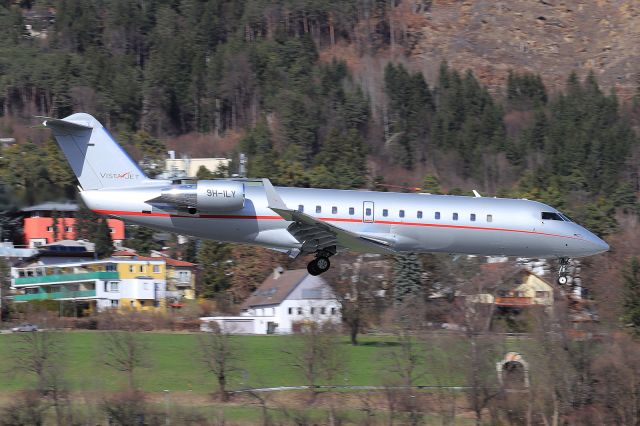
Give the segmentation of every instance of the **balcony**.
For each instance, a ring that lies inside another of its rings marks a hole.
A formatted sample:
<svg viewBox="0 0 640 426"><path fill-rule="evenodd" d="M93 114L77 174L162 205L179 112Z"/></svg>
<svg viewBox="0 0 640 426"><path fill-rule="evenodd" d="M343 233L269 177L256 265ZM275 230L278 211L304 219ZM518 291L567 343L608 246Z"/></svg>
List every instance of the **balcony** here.
<svg viewBox="0 0 640 426"><path fill-rule="evenodd" d="M59 274L39 276L24 277L14 278L14 286L40 284L45 284L65 282L82 281L98 279L119 279L118 272L109 272L100 271L96 272L89 272L77 273Z"/></svg>
<svg viewBox="0 0 640 426"><path fill-rule="evenodd" d="M13 296L14 301L21 302L27 301L48 300L70 299L85 298L90 298L96 296L96 290L81 290L79 291L66 291L50 293L40 292L41 293L29 294L17 295Z"/></svg>
<svg viewBox="0 0 640 426"><path fill-rule="evenodd" d="M534 304L532 297L495 297L495 305L500 306L513 307L517 307L530 306Z"/></svg>

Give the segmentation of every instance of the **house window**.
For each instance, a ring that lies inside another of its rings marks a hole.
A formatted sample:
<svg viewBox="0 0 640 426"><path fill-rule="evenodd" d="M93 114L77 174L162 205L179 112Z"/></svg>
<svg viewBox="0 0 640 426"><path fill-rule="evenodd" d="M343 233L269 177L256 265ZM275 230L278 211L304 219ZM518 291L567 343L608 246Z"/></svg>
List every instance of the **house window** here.
<svg viewBox="0 0 640 426"><path fill-rule="evenodd" d="M119 305L119 300L111 300L111 307L113 308L117 308Z"/></svg>
<svg viewBox="0 0 640 426"><path fill-rule="evenodd" d="M549 292L547 291L536 291L536 298L545 298L545 299L549 297Z"/></svg>
<svg viewBox="0 0 640 426"><path fill-rule="evenodd" d="M131 265L129 267L129 272L133 273L134 271L134 267L135 266Z"/></svg>
<svg viewBox="0 0 640 426"><path fill-rule="evenodd" d="M115 229L110 227L109 230L112 235L115 231Z"/></svg>
<svg viewBox="0 0 640 426"><path fill-rule="evenodd" d="M423 215L423 212L422 211L418 211L417 213L417 217L418 219L422 219Z"/></svg>
<svg viewBox="0 0 640 426"><path fill-rule="evenodd" d="M48 232L53 232L53 226L48 226L47 229Z"/></svg>
<svg viewBox="0 0 640 426"><path fill-rule="evenodd" d="M70 232L72 231L72 227L68 226L65 226L65 232Z"/></svg>
<svg viewBox="0 0 640 426"><path fill-rule="evenodd" d="M321 206L317 205L316 208L315 212L317 213L321 213Z"/></svg>
<svg viewBox="0 0 640 426"><path fill-rule="evenodd" d="M291 315L293 314L293 309L294 308L290 307L288 309L288 314Z"/></svg>
<svg viewBox="0 0 640 426"><path fill-rule="evenodd" d="M112 264L107 264L106 267L106 271L109 272L116 272L116 265Z"/></svg>
<svg viewBox="0 0 640 426"><path fill-rule="evenodd" d="M303 312L301 307L298 307L297 309L297 313L298 315L302 315Z"/></svg>
<svg viewBox="0 0 640 426"><path fill-rule="evenodd" d="M140 306L143 307L145 306L145 301L140 301Z"/></svg>
<svg viewBox="0 0 640 426"><path fill-rule="evenodd" d="M337 308L333 307L331 309L331 315L335 315L336 313L336 309Z"/></svg>
<svg viewBox="0 0 640 426"><path fill-rule="evenodd" d="M470 220L472 221L476 221L476 214L470 214Z"/></svg>
<svg viewBox="0 0 640 426"><path fill-rule="evenodd" d="M453 213L452 218L455 221L459 220L458 219L458 213Z"/></svg>
<svg viewBox="0 0 640 426"><path fill-rule="evenodd" d="M135 307L135 301L133 300L130 301L130 306L133 307Z"/></svg>
<svg viewBox="0 0 640 426"><path fill-rule="evenodd" d="M140 265L139 269L139 273L140 271L141 273L145 271L145 269L144 265Z"/></svg>
<svg viewBox="0 0 640 426"><path fill-rule="evenodd" d="M188 283L189 281L189 272L187 271L178 271L178 279L180 283Z"/></svg>
<svg viewBox="0 0 640 426"><path fill-rule="evenodd" d="M111 292L118 292L119 290L119 282L117 281L110 281L108 287L108 291Z"/></svg>
<svg viewBox="0 0 640 426"><path fill-rule="evenodd" d="M406 217L405 216L405 212L404 210L400 210L399 212L399 216L402 218Z"/></svg>
<svg viewBox="0 0 640 426"><path fill-rule="evenodd" d="M154 265L153 268L153 272L155 273L159 273L160 271L160 265Z"/></svg>
<svg viewBox="0 0 640 426"><path fill-rule="evenodd" d="M310 313L312 316L315 312L315 309L316 308L312 307L310 309Z"/></svg>
<svg viewBox="0 0 640 426"><path fill-rule="evenodd" d="M493 216L490 214L488 214L486 218L487 220L487 222L492 222L493 220Z"/></svg>
<svg viewBox="0 0 640 426"><path fill-rule="evenodd" d="M354 215L355 213L355 209L352 207L350 207L349 210L349 215Z"/></svg>
<svg viewBox="0 0 640 426"><path fill-rule="evenodd" d="M337 208L338 207L334 206L332 208L332 214L337 214Z"/></svg>
<svg viewBox="0 0 640 426"><path fill-rule="evenodd" d="M383 217L387 217L388 215L388 209L383 209L382 213Z"/></svg>
<svg viewBox="0 0 640 426"><path fill-rule="evenodd" d="M326 314L326 309L327 308L323 307L321 309L321 314L324 315Z"/></svg>
<svg viewBox="0 0 640 426"><path fill-rule="evenodd" d="M435 219L438 220L439 220L441 215L440 216L440 212L435 212Z"/></svg>
<svg viewBox="0 0 640 426"><path fill-rule="evenodd" d="M298 212L304 212L304 206L302 205L298 205Z"/></svg>

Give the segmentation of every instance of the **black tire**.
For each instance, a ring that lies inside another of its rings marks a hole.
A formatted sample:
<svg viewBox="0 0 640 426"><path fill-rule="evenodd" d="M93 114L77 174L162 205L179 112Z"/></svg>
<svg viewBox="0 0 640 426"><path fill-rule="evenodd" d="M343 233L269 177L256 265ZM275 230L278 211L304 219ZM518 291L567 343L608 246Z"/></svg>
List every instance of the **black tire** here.
<svg viewBox="0 0 640 426"><path fill-rule="evenodd" d="M316 276L321 274L323 272L319 270L316 264L316 260L315 259L311 261L310 261L307 266L308 273L313 276Z"/></svg>
<svg viewBox="0 0 640 426"><path fill-rule="evenodd" d="M566 276L562 276L558 277L558 284L563 285L564 285L568 283L568 277Z"/></svg>

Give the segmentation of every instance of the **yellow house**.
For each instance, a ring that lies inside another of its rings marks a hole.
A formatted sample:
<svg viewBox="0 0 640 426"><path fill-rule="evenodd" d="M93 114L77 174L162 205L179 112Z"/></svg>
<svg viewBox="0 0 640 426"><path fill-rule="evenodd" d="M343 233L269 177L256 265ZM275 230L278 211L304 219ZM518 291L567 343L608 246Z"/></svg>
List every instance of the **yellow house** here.
<svg viewBox="0 0 640 426"><path fill-rule="evenodd" d="M132 260L154 262L154 266L149 266L145 271L149 275L155 278L165 280L166 284L166 293L167 305L172 306L176 306L184 299L191 300L195 299L195 272L196 264L184 261L161 256L154 256L150 257L142 256L138 256L135 252L123 250L114 253L112 257L120 259L128 259ZM139 266L129 265L130 271L120 273L135 276L145 272L141 270L138 270ZM158 262L162 262L161 266L156 266Z"/></svg>
<svg viewBox="0 0 640 426"><path fill-rule="evenodd" d="M511 307L523 307L536 305L551 306L554 300L554 289L547 281L527 270L522 270L501 284L496 290L494 303L498 306Z"/></svg>

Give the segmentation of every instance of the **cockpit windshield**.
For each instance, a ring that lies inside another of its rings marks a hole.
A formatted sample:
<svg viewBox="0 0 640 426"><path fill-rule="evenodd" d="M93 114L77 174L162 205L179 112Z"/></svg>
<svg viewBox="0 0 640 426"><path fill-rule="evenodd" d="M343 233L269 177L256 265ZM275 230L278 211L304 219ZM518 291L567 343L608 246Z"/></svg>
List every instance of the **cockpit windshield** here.
<svg viewBox="0 0 640 426"><path fill-rule="evenodd" d="M571 220L563 214L554 212L542 212L541 215L542 220L549 220L564 221L571 222Z"/></svg>

